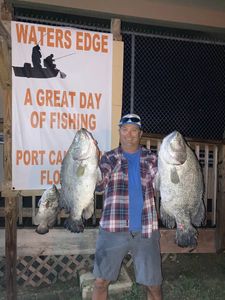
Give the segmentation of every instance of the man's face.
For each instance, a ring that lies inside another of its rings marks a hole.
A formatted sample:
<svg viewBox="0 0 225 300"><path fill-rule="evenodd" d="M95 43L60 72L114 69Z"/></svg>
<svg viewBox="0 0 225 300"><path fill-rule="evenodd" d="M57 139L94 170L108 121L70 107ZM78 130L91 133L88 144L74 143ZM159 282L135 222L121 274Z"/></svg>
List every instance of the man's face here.
<svg viewBox="0 0 225 300"><path fill-rule="evenodd" d="M123 150L129 152L133 152L137 150L139 146L141 135L142 137L142 132L138 126L133 124L125 124L119 129L120 137L120 142Z"/></svg>

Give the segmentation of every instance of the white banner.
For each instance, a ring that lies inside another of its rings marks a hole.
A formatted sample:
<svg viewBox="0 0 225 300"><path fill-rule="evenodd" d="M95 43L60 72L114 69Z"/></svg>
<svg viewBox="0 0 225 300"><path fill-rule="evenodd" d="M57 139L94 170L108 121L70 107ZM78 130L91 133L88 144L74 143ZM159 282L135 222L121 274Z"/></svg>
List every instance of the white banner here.
<svg viewBox="0 0 225 300"><path fill-rule="evenodd" d="M106 151L110 149L111 139L111 107L112 65L112 35L103 33L80 30L71 28L47 26L38 24L12 22L12 137L12 188L18 190L45 189L53 183L60 187L60 171L62 160L72 141L77 130L83 127L90 131L98 142L101 151Z"/></svg>

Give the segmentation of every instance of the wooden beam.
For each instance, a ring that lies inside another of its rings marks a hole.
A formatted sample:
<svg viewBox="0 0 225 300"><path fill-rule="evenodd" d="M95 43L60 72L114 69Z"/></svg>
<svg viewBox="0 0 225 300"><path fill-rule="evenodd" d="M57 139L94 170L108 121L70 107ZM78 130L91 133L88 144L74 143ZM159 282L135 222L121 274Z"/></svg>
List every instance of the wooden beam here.
<svg viewBox="0 0 225 300"><path fill-rule="evenodd" d="M113 18L112 20L111 18L111 32L113 35L113 40L116 41L122 41L121 28L121 21L122 20Z"/></svg>
<svg viewBox="0 0 225 300"><path fill-rule="evenodd" d="M218 157L218 183L217 204L217 213L216 218L217 222L216 233L216 248L217 252L221 251L225 249L225 148L224 144L219 146Z"/></svg>
<svg viewBox="0 0 225 300"><path fill-rule="evenodd" d="M7 300L16 300L17 298L17 289L16 274L17 252L17 233L16 229L17 213L17 205L16 198L5 198L5 245L6 267L6 286Z"/></svg>
<svg viewBox="0 0 225 300"><path fill-rule="evenodd" d="M5 200L5 245L6 267L6 292L7 300L17 300L17 289L16 274L17 252L17 197L6 197ZM12 164L11 155L12 143L11 145L12 135L11 123L12 117L12 104L11 98L12 92L9 86L4 90L3 102L4 112L4 175L4 179L6 183L11 182L12 176Z"/></svg>
<svg viewBox="0 0 225 300"><path fill-rule="evenodd" d="M161 253L214 253L216 252L215 243L215 229L211 229L207 228L209 229L198 229L198 244L196 248L182 248L175 244L175 240L176 230L174 229L171 230L167 229L161 229L160 231L161 235L161 239L160 243L161 247Z"/></svg>
<svg viewBox="0 0 225 300"><path fill-rule="evenodd" d="M3 131L3 118L0 118L0 133L4 132ZM0 186L0 188L1 188L1 187Z"/></svg>
<svg viewBox="0 0 225 300"><path fill-rule="evenodd" d="M10 30L11 12L9 9L9 1L4 1L1 5L0 35L0 84L3 90L3 110L4 121L3 125L4 143L4 158L3 162L4 174L4 178L5 182L11 182L11 169L12 164L11 155L11 141L12 137L11 122L12 117L11 100L11 41ZM7 300L16 300L17 298L16 266L17 260L17 233L16 229L17 215L17 203L15 197L5 197L5 240L6 272L6 296Z"/></svg>
<svg viewBox="0 0 225 300"><path fill-rule="evenodd" d="M44 235L41 235L35 232L35 226L31 229L17 229L17 253L18 257L48 255L62 255L95 254L95 248L96 240L98 233L98 229L85 228L84 232L79 234L74 234L63 228L55 229L50 229L48 233ZM167 229L160 229L161 237L161 253L215 253L215 229L199 229L198 245L196 249L178 247L175 243L175 230ZM4 247L2 246L4 243L4 229L0 229L0 256L4 256Z"/></svg>
<svg viewBox="0 0 225 300"><path fill-rule="evenodd" d="M2 193L2 197L17 197L17 195L24 196L39 196L43 194L44 190L11 190L12 184L11 179L10 181L6 181L5 179L4 185L3 183L1 187L0 185L0 190Z"/></svg>
<svg viewBox="0 0 225 300"><path fill-rule="evenodd" d="M9 1L4 1L1 5L1 9L0 14L1 12L0 23L0 71L1 69L0 76L0 82L1 86L4 90L7 86L11 86L11 20L12 18L11 11L9 8Z"/></svg>
<svg viewBox="0 0 225 300"><path fill-rule="evenodd" d="M11 47L11 20L4 20L0 19L0 34L2 37L3 35L6 40L9 47L10 49Z"/></svg>
<svg viewBox="0 0 225 300"><path fill-rule="evenodd" d="M12 2L8 0L4 0L1 4L1 20L5 20L10 21L12 20L12 4L9 2Z"/></svg>
<svg viewBox="0 0 225 300"><path fill-rule="evenodd" d="M8 46L6 39L5 40L4 36L0 36L0 71L1 69L0 76L0 83L3 89L7 89L8 86L11 86L11 56L10 58L11 51Z"/></svg>

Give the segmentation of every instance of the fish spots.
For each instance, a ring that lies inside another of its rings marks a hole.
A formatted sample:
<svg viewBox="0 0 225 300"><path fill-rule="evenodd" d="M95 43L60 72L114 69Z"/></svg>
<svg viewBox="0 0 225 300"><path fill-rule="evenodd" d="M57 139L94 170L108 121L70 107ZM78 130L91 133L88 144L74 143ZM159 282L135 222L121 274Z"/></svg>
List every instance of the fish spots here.
<svg viewBox="0 0 225 300"><path fill-rule="evenodd" d="M60 194L56 186L53 184L51 187L44 191L38 204L39 208L37 213L34 218L34 225L40 225L36 228L36 232L40 234L44 234L48 232L49 228L53 227L56 221L58 214L60 211L59 206L59 202Z"/></svg>
<svg viewBox="0 0 225 300"><path fill-rule="evenodd" d="M60 172L62 203L65 203L70 212L70 216L64 221L64 227L73 232L82 232L84 227L81 216L89 218L93 211L93 196L97 180L98 161L98 157L96 156L97 146L93 141L93 135L84 128L77 132L71 144L63 161Z"/></svg>
<svg viewBox="0 0 225 300"><path fill-rule="evenodd" d="M176 242L178 246L195 248L197 245L197 231L195 227L201 226L205 219L205 209L203 200L204 190L203 174L198 160L190 147L185 141L184 137L179 132L175 131L164 137L158 155L158 175L160 179L160 185L159 187L161 199L160 203L161 207L160 208L161 220L164 225L169 228L173 228L177 224L176 235Z"/></svg>

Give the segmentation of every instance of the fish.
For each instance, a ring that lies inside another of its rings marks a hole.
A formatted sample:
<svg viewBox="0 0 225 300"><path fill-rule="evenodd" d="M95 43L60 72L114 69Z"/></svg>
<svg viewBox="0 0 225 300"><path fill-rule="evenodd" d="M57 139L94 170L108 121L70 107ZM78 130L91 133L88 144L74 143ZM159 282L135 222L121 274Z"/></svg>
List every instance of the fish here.
<svg viewBox="0 0 225 300"><path fill-rule="evenodd" d="M59 204L60 194L55 184L52 185L52 186L45 190L40 199L38 203L38 208L39 206L38 212L34 218L34 225L38 225L37 229L36 227L36 232L40 234L45 234L49 232L49 228L53 227L55 223L60 210Z"/></svg>
<svg viewBox="0 0 225 300"><path fill-rule="evenodd" d="M174 131L163 138L158 155L158 170L156 175L155 184L156 188L160 191L161 200L160 205L160 216L163 224L168 228L173 228L176 226L176 242L179 247L196 247L198 233L196 228L205 224L205 207L203 199L204 195L204 183L203 176L200 164L195 154L179 131Z"/></svg>
<svg viewBox="0 0 225 300"><path fill-rule="evenodd" d="M99 149L97 145L97 142L89 131L84 128L77 131L73 140L62 162L60 173L61 190L60 195L60 205L69 215L64 222L64 227L74 233L79 233L84 231L83 219L88 219L93 215L94 209L94 193L97 181L101 179L100 171L98 166L99 158Z"/></svg>

